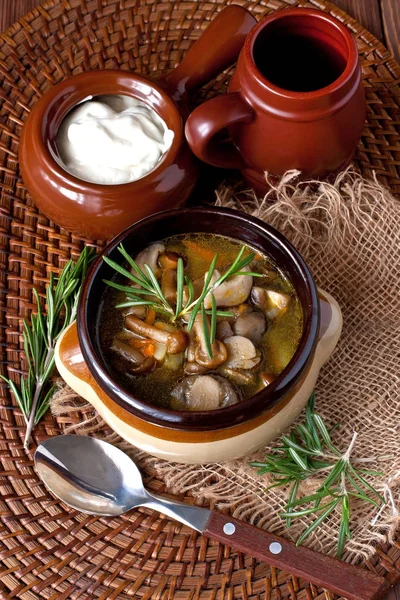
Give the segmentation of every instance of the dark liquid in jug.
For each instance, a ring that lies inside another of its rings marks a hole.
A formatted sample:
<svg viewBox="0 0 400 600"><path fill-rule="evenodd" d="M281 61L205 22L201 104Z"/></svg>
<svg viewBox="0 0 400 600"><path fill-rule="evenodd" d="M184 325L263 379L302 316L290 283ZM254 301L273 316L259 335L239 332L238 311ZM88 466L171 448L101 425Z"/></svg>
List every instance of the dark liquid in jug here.
<svg viewBox="0 0 400 600"><path fill-rule="evenodd" d="M333 83L344 71L346 64L346 59L344 55L344 50L340 48L335 40L326 36L313 36L278 30L272 31L265 30L261 32L254 45L253 55L256 66L264 77L276 86L293 92L311 92L325 87Z"/></svg>

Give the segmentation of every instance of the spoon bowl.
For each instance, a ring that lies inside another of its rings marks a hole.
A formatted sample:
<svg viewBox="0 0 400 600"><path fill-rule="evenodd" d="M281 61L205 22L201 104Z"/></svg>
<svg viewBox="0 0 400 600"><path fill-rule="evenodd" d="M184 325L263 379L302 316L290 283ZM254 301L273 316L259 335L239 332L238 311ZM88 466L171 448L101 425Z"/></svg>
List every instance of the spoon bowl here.
<svg viewBox="0 0 400 600"><path fill-rule="evenodd" d="M147 499L141 475L134 462L123 452L113 445L98 439L85 436L65 435L48 439L39 446L35 454L35 464L40 477L51 491L72 507L86 513L104 516L113 516L120 515L135 507L140 505Z"/></svg>

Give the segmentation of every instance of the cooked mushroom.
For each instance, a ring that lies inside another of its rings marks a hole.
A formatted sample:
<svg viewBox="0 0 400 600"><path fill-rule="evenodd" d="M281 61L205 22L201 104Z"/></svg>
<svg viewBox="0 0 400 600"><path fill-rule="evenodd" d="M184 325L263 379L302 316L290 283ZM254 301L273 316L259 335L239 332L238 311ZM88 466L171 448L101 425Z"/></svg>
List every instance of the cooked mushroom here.
<svg viewBox="0 0 400 600"><path fill-rule="evenodd" d="M251 298L255 306L266 312L267 316L271 319L275 318L281 312L285 311L290 301L290 295L283 293L270 290L256 286L254 286L251 293Z"/></svg>
<svg viewBox="0 0 400 600"><path fill-rule="evenodd" d="M252 341L245 337L237 335L225 339L224 343L228 353L228 357L226 363L227 367L235 369L251 369L257 365L260 362L261 358L260 352L257 350Z"/></svg>
<svg viewBox="0 0 400 600"><path fill-rule="evenodd" d="M207 372L209 368L194 361L192 362L186 362L184 366L184 373L187 375L201 375Z"/></svg>
<svg viewBox="0 0 400 600"><path fill-rule="evenodd" d="M159 255L158 262L162 269L171 269L175 270L177 269L178 261L180 257L177 253L169 251L166 251Z"/></svg>
<svg viewBox="0 0 400 600"><path fill-rule="evenodd" d="M213 291L217 306L224 307L234 306L242 303L246 301L250 293L252 286L253 277L249 275L237 275L229 278L225 281ZM209 293L204 300L204 305L206 309L211 308L211 296ZM221 275L218 270L215 270L211 279L211 284L215 283ZM250 271L249 267L245 266L241 271Z"/></svg>
<svg viewBox="0 0 400 600"><path fill-rule="evenodd" d="M266 328L266 322L265 315L261 312L256 311L239 316L233 326L233 330L236 335L247 337L255 344L259 343Z"/></svg>
<svg viewBox="0 0 400 600"><path fill-rule="evenodd" d="M146 323L133 315L128 315L125 319L125 327L130 330L144 337L166 345L168 353L173 354L178 354L184 351L188 344L188 338L186 333L180 330L166 331L155 326Z"/></svg>
<svg viewBox="0 0 400 600"><path fill-rule="evenodd" d="M217 323L216 333L216 337L221 341L224 341L227 337L231 337L233 335L233 331L229 321L225 320L223 320Z"/></svg>
<svg viewBox="0 0 400 600"><path fill-rule="evenodd" d="M271 290L267 290L266 292L270 303L273 309L273 307L279 308L281 310L286 309L288 305L290 300L290 296L287 294Z"/></svg>
<svg viewBox="0 0 400 600"><path fill-rule="evenodd" d="M204 284L204 278L202 277L192 281L194 294L194 298L198 298L200 295L202 291ZM188 287L185 285L183 288L183 301L184 305L188 302L189 298L189 294Z"/></svg>
<svg viewBox="0 0 400 600"><path fill-rule="evenodd" d="M176 303L177 283L177 268L179 257L179 255L173 252L165 252L159 255L158 262L162 269L161 278L161 288L166 300L170 303Z"/></svg>
<svg viewBox="0 0 400 600"><path fill-rule="evenodd" d="M145 318L147 313L147 307L145 306L134 306L132 307L127 308L123 311L123 315L126 316L132 314L140 318Z"/></svg>
<svg viewBox="0 0 400 600"><path fill-rule="evenodd" d="M117 337L115 338L111 347L111 350L115 352L125 360L129 365L127 371L134 374L140 374L150 372L156 364L154 358L145 356L139 351Z"/></svg>
<svg viewBox="0 0 400 600"><path fill-rule="evenodd" d="M168 303L176 303L177 285L177 277L176 270L172 269L163 269L161 276L161 289Z"/></svg>
<svg viewBox="0 0 400 600"><path fill-rule="evenodd" d="M156 242L147 247L140 252L135 259L137 265L143 273L147 275L147 272L145 268L146 263L157 277L160 273L160 269L157 264L158 256L165 251L165 245L160 242Z"/></svg>
<svg viewBox="0 0 400 600"><path fill-rule="evenodd" d="M229 368L224 365L222 365L218 370L219 373L230 380L234 383L238 385L248 385L254 383L256 374L253 372L248 372L236 369Z"/></svg>
<svg viewBox="0 0 400 600"><path fill-rule="evenodd" d="M217 376L201 375L187 377L173 388L171 395L174 408L178 408L194 411L205 410L213 410L234 404L239 402L239 396L232 384L227 379Z"/></svg>
<svg viewBox="0 0 400 600"><path fill-rule="evenodd" d="M185 374L189 375L202 374L207 371L207 367L196 362L196 358L195 354L197 346L197 341L194 329L193 329L188 333L189 337L189 344L186 351L186 361L184 365L184 370Z"/></svg>
<svg viewBox="0 0 400 600"><path fill-rule="evenodd" d="M221 364L224 363L227 358L227 351L223 342L217 339L216 338L211 346L212 352L212 357L209 356L204 335L202 320L202 317L199 313L196 317L193 328L195 332L198 341L198 345L195 351L195 359L197 363L211 369L215 368Z"/></svg>

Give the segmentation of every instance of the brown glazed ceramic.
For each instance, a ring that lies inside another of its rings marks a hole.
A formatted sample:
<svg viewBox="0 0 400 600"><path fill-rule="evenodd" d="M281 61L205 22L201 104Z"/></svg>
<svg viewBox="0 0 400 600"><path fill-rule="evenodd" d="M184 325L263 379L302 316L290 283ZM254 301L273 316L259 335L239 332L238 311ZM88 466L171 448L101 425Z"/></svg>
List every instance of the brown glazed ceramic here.
<svg viewBox="0 0 400 600"><path fill-rule="evenodd" d="M183 131L184 121L188 113L188 97L236 60L246 36L256 21L245 9L233 4L222 11L188 52L181 64L171 73L156 83L141 76L124 71L103 70L83 73L67 79L53 87L41 97L32 110L22 131L19 152L19 158L23 180L34 201L45 214L58 224L78 234L96 239L109 239L139 219L161 210L182 205L190 194L195 184L198 172L196 161L185 141ZM55 138L60 124L68 112L77 104L89 97L102 94L123 94L143 100L153 108L174 132L173 143L156 167L144 177L130 183L117 185L104 185L86 182L68 173L56 159Z"/></svg>
<svg viewBox="0 0 400 600"><path fill-rule="evenodd" d="M185 431L186 435L235 427L251 420L254 428L257 419L280 403L285 403L306 375L312 362L319 334L320 305L316 288L309 269L295 248L277 231L261 221L242 212L219 208L194 208L165 211L142 220L117 236L96 259L85 281L79 303L77 325L80 347L91 376L106 398L106 403L119 407L141 422L145 421L147 429L164 431L171 430ZM248 399L238 404L215 411L175 411L148 404L128 392L115 379L102 353L98 334L103 304L101 300L105 287L104 281L112 277L113 271L103 260L103 255L121 263L118 246L122 243L129 254L134 256L147 245L168 236L191 232L216 233L229 236L242 241L271 256L288 275L295 288L303 308L303 332L297 351L289 364L272 384Z"/></svg>
<svg viewBox="0 0 400 600"><path fill-rule="evenodd" d="M271 14L257 24L248 36L240 54L236 70L229 86L228 94L211 99L193 111L186 124L186 136L191 148L200 159L218 167L240 168L247 180L260 191L265 190L264 172L280 177L287 169L299 169L305 177L324 177L345 167L350 161L360 138L364 124L366 107L356 43L348 29L336 19L328 14L317 10L304 8L289 8ZM215 135L227 127L233 143L220 141Z"/></svg>

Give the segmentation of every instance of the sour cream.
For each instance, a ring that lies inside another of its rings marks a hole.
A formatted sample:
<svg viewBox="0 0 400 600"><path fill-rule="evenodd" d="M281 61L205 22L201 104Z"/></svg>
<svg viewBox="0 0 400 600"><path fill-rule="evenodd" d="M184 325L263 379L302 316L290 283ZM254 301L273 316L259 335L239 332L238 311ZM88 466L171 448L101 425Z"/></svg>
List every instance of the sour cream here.
<svg viewBox="0 0 400 600"><path fill-rule="evenodd" d="M114 95L104 95L84 102L73 109L64 119L57 134L56 147L63 166L68 172L85 181L101 184L122 184L137 180L153 170L172 143L174 134L167 126L163 119L149 106L140 100L126 96Z"/></svg>

